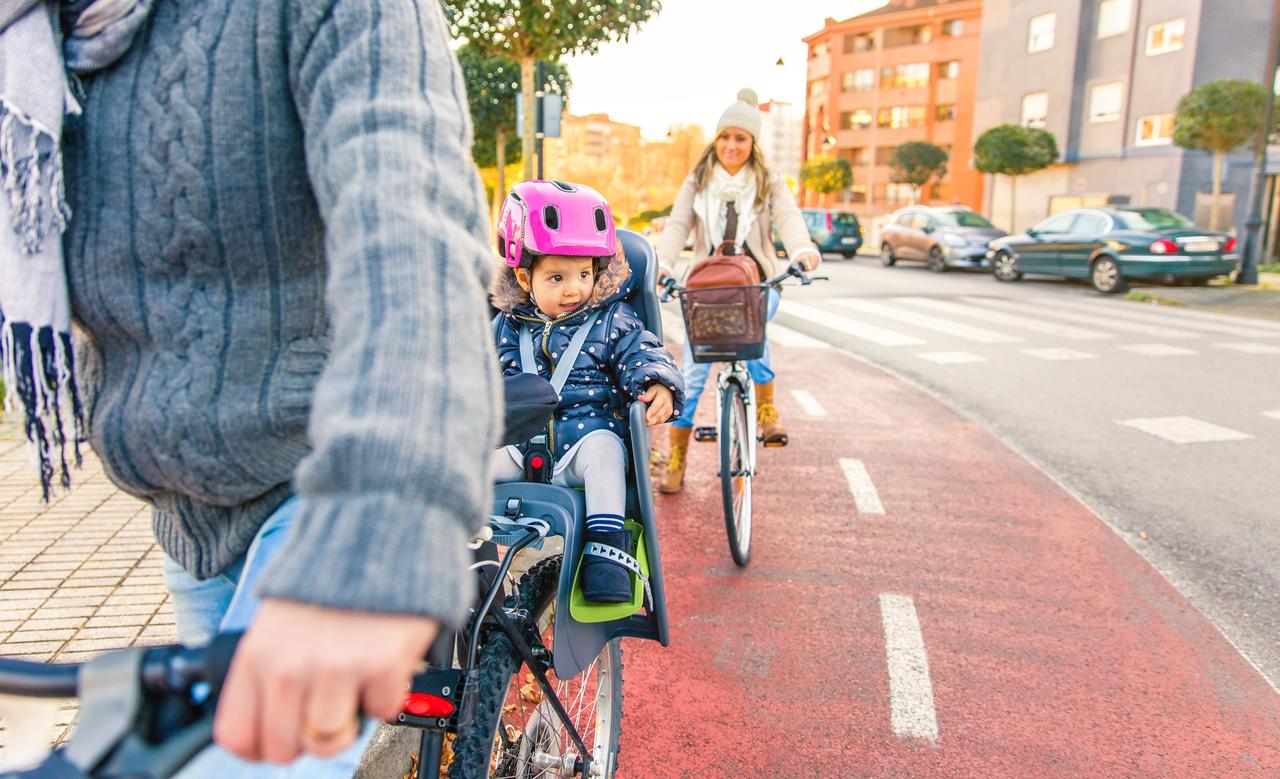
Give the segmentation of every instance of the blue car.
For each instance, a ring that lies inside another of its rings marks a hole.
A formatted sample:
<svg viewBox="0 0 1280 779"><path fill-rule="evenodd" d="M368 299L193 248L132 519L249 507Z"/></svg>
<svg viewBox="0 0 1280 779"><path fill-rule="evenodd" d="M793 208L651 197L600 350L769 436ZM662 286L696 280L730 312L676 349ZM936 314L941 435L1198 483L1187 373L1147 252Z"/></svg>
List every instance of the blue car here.
<svg viewBox="0 0 1280 779"><path fill-rule="evenodd" d="M806 208L801 210L811 238L822 254L838 254L848 259L852 259L863 244L864 229L853 212L846 211ZM785 256L785 249L775 230L773 236L775 247L779 256Z"/></svg>

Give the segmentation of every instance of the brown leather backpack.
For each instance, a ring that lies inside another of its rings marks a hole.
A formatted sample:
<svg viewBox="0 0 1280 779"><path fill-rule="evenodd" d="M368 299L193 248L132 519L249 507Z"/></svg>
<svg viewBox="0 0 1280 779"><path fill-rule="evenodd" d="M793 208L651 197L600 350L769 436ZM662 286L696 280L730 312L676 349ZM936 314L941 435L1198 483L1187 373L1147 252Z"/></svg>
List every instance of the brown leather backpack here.
<svg viewBox="0 0 1280 779"><path fill-rule="evenodd" d="M699 289L719 287L736 287L757 285L761 283L759 266L748 254L732 254L735 244L728 240L721 243L711 255L695 264L688 275L685 286L690 289Z"/></svg>

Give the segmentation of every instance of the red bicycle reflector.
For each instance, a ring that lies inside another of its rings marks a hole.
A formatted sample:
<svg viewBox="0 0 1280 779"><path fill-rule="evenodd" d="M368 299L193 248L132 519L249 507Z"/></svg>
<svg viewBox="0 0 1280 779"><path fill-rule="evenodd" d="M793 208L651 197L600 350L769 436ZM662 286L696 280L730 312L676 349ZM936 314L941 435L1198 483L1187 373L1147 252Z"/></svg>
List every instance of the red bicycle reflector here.
<svg viewBox="0 0 1280 779"><path fill-rule="evenodd" d="M405 713L420 717L443 717L451 715L456 710L452 702L444 698L426 693L409 693L402 707Z"/></svg>
<svg viewBox="0 0 1280 779"><path fill-rule="evenodd" d="M540 469L544 466L544 461L542 457L538 455L535 455L530 458L530 464L532 468L536 469Z"/></svg>

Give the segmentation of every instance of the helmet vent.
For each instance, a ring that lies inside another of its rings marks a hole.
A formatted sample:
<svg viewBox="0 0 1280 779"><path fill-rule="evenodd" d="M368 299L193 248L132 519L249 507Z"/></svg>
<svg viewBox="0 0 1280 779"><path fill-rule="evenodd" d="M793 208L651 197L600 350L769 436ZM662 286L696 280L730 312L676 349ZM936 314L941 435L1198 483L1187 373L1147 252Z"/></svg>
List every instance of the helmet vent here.
<svg viewBox="0 0 1280 779"><path fill-rule="evenodd" d="M577 188L572 184L559 180L553 180L551 183L556 187L562 191L568 193L576 192Z"/></svg>
<svg viewBox="0 0 1280 779"><path fill-rule="evenodd" d="M547 204L543 209L543 221L546 228L550 230L558 230L560 227L560 215L558 209L553 205Z"/></svg>
<svg viewBox="0 0 1280 779"><path fill-rule="evenodd" d="M601 232L605 232L607 229L607 219L603 208L598 207L594 209L594 216L596 229Z"/></svg>

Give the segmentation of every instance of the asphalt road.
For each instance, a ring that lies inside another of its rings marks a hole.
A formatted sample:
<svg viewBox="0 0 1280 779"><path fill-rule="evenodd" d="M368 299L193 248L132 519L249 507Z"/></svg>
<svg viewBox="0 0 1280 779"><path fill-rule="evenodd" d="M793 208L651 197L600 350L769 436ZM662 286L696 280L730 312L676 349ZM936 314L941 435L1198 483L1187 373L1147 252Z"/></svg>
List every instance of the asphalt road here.
<svg viewBox="0 0 1280 779"><path fill-rule="evenodd" d="M790 330L856 356L912 382L1010 444L1086 504L1198 608L1275 687L1280 687L1280 487L1275 475L1280 459L1280 323L1148 305L1100 295L1080 284L1044 279L1002 285L984 272L933 273L913 264L884 269L874 258L828 261L823 267L831 282L787 291L773 338L784 340ZM939 450L928 478L944 477L956 464ZM984 468L978 461L961 469Z"/></svg>

